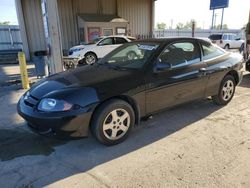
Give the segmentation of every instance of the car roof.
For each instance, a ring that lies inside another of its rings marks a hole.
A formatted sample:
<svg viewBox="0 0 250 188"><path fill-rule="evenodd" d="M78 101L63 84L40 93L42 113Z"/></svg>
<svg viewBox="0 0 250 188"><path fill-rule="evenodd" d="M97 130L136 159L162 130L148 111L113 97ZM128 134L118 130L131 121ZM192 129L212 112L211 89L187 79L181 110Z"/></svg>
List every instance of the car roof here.
<svg viewBox="0 0 250 188"><path fill-rule="evenodd" d="M214 33L209 36L220 35L237 35L234 33Z"/></svg>
<svg viewBox="0 0 250 188"><path fill-rule="evenodd" d="M122 35L110 35L108 36L101 36L101 38L115 37L127 38L131 38L136 39L135 37Z"/></svg>
<svg viewBox="0 0 250 188"><path fill-rule="evenodd" d="M207 43L211 43L211 42L208 38L190 37L168 37L166 38L159 38L145 39L139 40L137 41L144 42L160 43L167 43L176 41L181 40L186 40L184 39L193 40L202 41Z"/></svg>

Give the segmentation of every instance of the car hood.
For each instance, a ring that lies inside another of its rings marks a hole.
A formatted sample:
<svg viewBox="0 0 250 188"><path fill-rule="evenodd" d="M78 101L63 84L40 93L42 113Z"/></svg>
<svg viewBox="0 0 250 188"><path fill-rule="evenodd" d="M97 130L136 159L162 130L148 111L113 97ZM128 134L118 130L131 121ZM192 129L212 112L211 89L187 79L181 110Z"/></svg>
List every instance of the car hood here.
<svg viewBox="0 0 250 188"><path fill-rule="evenodd" d="M85 48L85 45L79 45L75 46L69 49L72 51L77 50L79 50Z"/></svg>
<svg viewBox="0 0 250 188"><path fill-rule="evenodd" d="M115 69L105 65L90 65L88 66L80 67L74 70L72 70L55 74L48 77L35 84L30 90L30 94L35 97L39 99L52 92L60 90L66 90L71 89L75 91L75 88L94 88L98 94L104 98L123 93L143 83L144 78L138 74L138 71L119 70L115 70Z"/></svg>
<svg viewBox="0 0 250 188"><path fill-rule="evenodd" d="M79 57L85 54L87 50L88 51L92 49L97 45L95 44L87 44L89 45L84 45L84 48L77 48L81 50L76 51L73 51L73 54L68 57L70 57L74 58ZM76 47L75 50L77 49Z"/></svg>

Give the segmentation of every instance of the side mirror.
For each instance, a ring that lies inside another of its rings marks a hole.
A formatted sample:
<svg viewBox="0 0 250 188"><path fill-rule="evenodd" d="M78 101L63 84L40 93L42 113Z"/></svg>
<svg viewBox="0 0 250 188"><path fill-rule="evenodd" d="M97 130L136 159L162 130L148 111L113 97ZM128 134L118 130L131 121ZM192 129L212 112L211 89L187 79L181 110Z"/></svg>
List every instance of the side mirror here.
<svg viewBox="0 0 250 188"><path fill-rule="evenodd" d="M155 70L154 68L155 72L164 72L171 69L172 67L170 63L166 63L158 62L155 66Z"/></svg>

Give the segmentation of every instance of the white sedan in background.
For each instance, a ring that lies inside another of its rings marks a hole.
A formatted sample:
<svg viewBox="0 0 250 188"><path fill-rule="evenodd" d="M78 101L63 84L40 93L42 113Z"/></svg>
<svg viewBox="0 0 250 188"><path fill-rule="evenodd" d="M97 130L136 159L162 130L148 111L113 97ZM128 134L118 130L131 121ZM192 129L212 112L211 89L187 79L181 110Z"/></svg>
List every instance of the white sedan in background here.
<svg viewBox="0 0 250 188"><path fill-rule="evenodd" d="M102 58L107 54L114 50L116 48L125 43L135 40L135 38L126 36L108 36L106 37L102 37L98 38L96 43L92 44L81 45L73 47L69 50L69 56L68 58L76 59L79 61L76 63L82 63L91 64L96 63L98 59ZM135 54L130 54L133 55Z"/></svg>

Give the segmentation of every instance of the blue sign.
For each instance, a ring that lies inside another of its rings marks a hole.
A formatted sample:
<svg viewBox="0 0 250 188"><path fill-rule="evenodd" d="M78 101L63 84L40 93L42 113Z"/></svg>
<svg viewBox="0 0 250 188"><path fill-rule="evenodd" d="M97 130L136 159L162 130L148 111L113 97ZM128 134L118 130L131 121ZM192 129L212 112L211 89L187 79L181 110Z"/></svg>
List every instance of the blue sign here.
<svg viewBox="0 0 250 188"><path fill-rule="evenodd" d="M210 0L210 10L218 9L223 8L227 8L229 5L229 0Z"/></svg>

